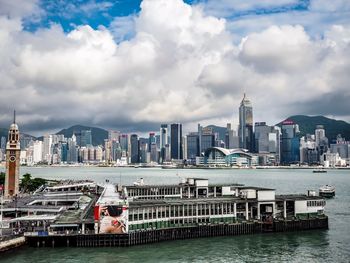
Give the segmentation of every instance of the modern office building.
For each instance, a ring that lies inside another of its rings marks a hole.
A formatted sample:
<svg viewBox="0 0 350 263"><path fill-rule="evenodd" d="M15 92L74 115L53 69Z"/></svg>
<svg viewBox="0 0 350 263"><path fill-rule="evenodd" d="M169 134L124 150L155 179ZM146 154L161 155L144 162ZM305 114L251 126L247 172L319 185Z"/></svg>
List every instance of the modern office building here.
<svg viewBox="0 0 350 263"><path fill-rule="evenodd" d="M131 149L130 153L131 157L130 162L133 164L140 163L140 150L139 139L137 134L132 134L130 137L130 141Z"/></svg>
<svg viewBox="0 0 350 263"><path fill-rule="evenodd" d="M188 134L186 139L187 141L187 159L190 160L194 160L194 163L196 158L196 157L200 156L199 148L199 137L198 132L192 132Z"/></svg>
<svg viewBox="0 0 350 263"><path fill-rule="evenodd" d="M91 130L81 130L81 145L79 146L83 147L87 147L92 145L92 134Z"/></svg>
<svg viewBox="0 0 350 263"><path fill-rule="evenodd" d="M279 163L280 159L280 134L281 136L280 128L276 126L269 126L264 122L256 122L255 125L254 130L255 144L254 149L255 147L255 152L259 154L272 154L276 156L272 159L274 159L274 164Z"/></svg>
<svg viewBox="0 0 350 263"><path fill-rule="evenodd" d="M200 138L200 147L201 153L204 153L207 149L215 146L215 135L212 128L208 127L205 127L201 129Z"/></svg>
<svg viewBox="0 0 350 263"><path fill-rule="evenodd" d="M287 120L283 122L282 123L282 128L281 149L281 163L286 165L295 163L299 163L300 159L300 151L299 146L300 142L299 135L299 126L292 121L291 120Z"/></svg>
<svg viewBox="0 0 350 263"><path fill-rule="evenodd" d="M241 102L239 109L239 147L245 149L246 149L250 152L253 152L254 148L253 124L253 110L251 102L247 99L245 93L244 96Z"/></svg>
<svg viewBox="0 0 350 263"><path fill-rule="evenodd" d="M45 161L49 164L51 164L52 148L52 135L46 134L43 139L43 158L42 156L43 161Z"/></svg>
<svg viewBox="0 0 350 263"><path fill-rule="evenodd" d="M151 148L152 144L156 144L156 137L154 132L150 132L149 135L148 144L149 148L148 146L148 152L151 152Z"/></svg>
<svg viewBox="0 0 350 263"><path fill-rule="evenodd" d="M341 135L338 135L337 138L336 143L334 143L330 144L330 152L333 153L338 153L339 157L343 159L350 159L350 142L341 137Z"/></svg>
<svg viewBox="0 0 350 263"><path fill-rule="evenodd" d="M150 161L156 163L159 161L159 153L157 145L155 142L152 142L152 143L149 148L151 149L150 154Z"/></svg>
<svg viewBox="0 0 350 263"><path fill-rule="evenodd" d="M113 141L111 140L118 141L119 141L120 133L121 135L120 131L113 130L109 130L108 133L108 140Z"/></svg>
<svg viewBox="0 0 350 263"><path fill-rule="evenodd" d="M303 164L309 164L307 165L317 164L319 161L318 153L315 138L315 137L316 136L307 134L307 135L300 138L300 163Z"/></svg>
<svg viewBox="0 0 350 263"><path fill-rule="evenodd" d="M69 138L68 140L68 144L67 161L69 163L77 163L78 161L78 146L77 144L75 135L73 134L72 138Z"/></svg>
<svg viewBox="0 0 350 263"><path fill-rule="evenodd" d="M176 159L178 160L183 159L183 154L182 149L183 151L182 142L182 124L176 123L170 125L171 135L171 143L170 145L171 149L170 154L171 152L171 159Z"/></svg>
<svg viewBox="0 0 350 263"><path fill-rule="evenodd" d="M128 134L122 134L120 137L120 146L122 151L126 153L127 153L129 149L127 148L129 148L128 145L129 145L128 138Z"/></svg>
<svg viewBox="0 0 350 263"><path fill-rule="evenodd" d="M160 131L160 158L159 162L162 163L165 161L165 147L168 143L168 125L166 124L161 124Z"/></svg>

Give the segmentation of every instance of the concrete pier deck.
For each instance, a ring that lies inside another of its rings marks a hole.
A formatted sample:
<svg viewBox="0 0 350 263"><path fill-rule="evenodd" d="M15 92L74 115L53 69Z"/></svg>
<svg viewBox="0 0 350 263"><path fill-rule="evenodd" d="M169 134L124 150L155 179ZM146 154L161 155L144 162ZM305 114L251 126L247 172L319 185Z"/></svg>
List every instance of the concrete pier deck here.
<svg viewBox="0 0 350 263"><path fill-rule="evenodd" d="M21 237L17 237L6 240L1 241L0 244L0 252L3 252L23 245L26 243L26 240L24 236L19 236Z"/></svg>

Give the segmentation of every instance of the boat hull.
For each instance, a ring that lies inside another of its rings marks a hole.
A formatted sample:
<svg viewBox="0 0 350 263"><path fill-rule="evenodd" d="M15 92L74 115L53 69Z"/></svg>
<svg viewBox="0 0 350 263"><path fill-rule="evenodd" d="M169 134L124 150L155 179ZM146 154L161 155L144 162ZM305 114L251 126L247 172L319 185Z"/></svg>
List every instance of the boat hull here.
<svg viewBox="0 0 350 263"><path fill-rule="evenodd" d="M331 192L324 192L320 191L319 194L321 196L327 198L331 198L335 196L335 191Z"/></svg>

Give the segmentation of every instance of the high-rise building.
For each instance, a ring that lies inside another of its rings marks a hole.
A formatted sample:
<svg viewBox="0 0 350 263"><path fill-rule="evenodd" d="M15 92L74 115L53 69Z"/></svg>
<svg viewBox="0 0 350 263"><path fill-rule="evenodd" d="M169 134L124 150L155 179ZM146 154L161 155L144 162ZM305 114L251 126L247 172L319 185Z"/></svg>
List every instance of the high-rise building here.
<svg viewBox="0 0 350 263"><path fill-rule="evenodd" d="M128 134L122 134L120 137L120 144L121 150L126 153L127 153L129 149L128 144L129 146L128 138Z"/></svg>
<svg viewBox="0 0 350 263"><path fill-rule="evenodd" d="M76 136L73 134L72 138L69 138L68 140L68 144L67 161L69 163L77 163L78 161L78 148L76 140Z"/></svg>
<svg viewBox="0 0 350 263"><path fill-rule="evenodd" d="M315 131L315 139L316 145L317 147L320 143L322 138L326 137L325 134L325 130L323 125L317 125Z"/></svg>
<svg viewBox="0 0 350 263"><path fill-rule="evenodd" d="M114 141L119 141L120 133L120 131L110 130L108 132L108 139L109 141L116 140Z"/></svg>
<svg viewBox="0 0 350 263"><path fill-rule="evenodd" d="M150 161L153 162L158 162L159 160L159 154L158 150L157 145L154 141L149 148L151 149L150 154Z"/></svg>
<svg viewBox="0 0 350 263"><path fill-rule="evenodd" d="M43 139L43 158L42 156L43 161L45 161L49 164L51 164L52 148L52 135L46 134Z"/></svg>
<svg viewBox="0 0 350 263"><path fill-rule="evenodd" d="M60 147L61 153L61 161L65 163L67 162L68 150L68 144L67 142L63 142L62 144L61 142L61 149Z"/></svg>
<svg viewBox="0 0 350 263"><path fill-rule="evenodd" d="M156 133L152 132L150 134L149 132L148 146L149 146L148 148L148 152L151 152L151 146L153 143L156 144L156 139L155 134Z"/></svg>
<svg viewBox="0 0 350 263"><path fill-rule="evenodd" d="M187 135L187 159L195 161L196 157L200 156L199 147L199 137L198 132L191 132L191 133Z"/></svg>
<svg viewBox="0 0 350 263"><path fill-rule="evenodd" d="M309 165L313 164L317 164L319 161L317 149L314 135L307 134L307 135L300 138L300 163L305 164L309 164Z"/></svg>
<svg viewBox="0 0 350 263"><path fill-rule="evenodd" d="M253 110L251 102L247 99L245 93L244 96L241 102L239 109L239 147L242 148L249 150L251 152L253 152L254 148L253 125Z"/></svg>
<svg viewBox="0 0 350 263"><path fill-rule="evenodd" d="M33 160L32 158L33 164L35 164L39 163L43 161L42 157L43 155L43 142L41 141L36 140L33 144Z"/></svg>
<svg viewBox="0 0 350 263"><path fill-rule="evenodd" d="M292 121L291 120L287 120L283 122L282 121L282 126L281 147L281 163L283 164L287 164L298 163L300 160L300 151L299 147L300 141L298 134L299 136L299 126Z"/></svg>
<svg viewBox="0 0 350 263"><path fill-rule="evenodd" d="M202 130L201 134L200 143L201 153L204 153L207 149L215 146L215 141L216 141L215 137L216 137L214 133L212 128L207 127L203 127Z"/></svg>
<svg viewBox="0 0 350 263"><path fill-rule="evenodd" d="M0 151L0 161L1 161L5 160L6 142L6 137L2 136L1 138Z"/></svg>
<svg viewBox="0 0 350 263"><path fill-rule="evenodd" d="M2 150L6 150L6 137L2 136L1 139L1 147L0 147Z"/></svg>
<svg viewBox="0 0 350 263"><path fill-rule="evenodd" d="M19 179L20 157L20 151L21 151L18 125L16 123L15 116L14 112L14 118L13 122L10 127L8 134L8 138L6 148L6 166L5 187L4 196L9 197L16 196L19 192Z"/></svg>
<svg viewBox="0 0 350 263"><path fill-rule="evenodd" d="M160 163L163 163L165 159L165 145L168 144L168 125L166 124L161 124L160 131Z"/></svg>
<svg viewBox="0 0 350 263"><path fill-rule="evenodd" d="M130 152L131 157L130 162L133 164L140 163L140 150L139 139L137 134L132 134L130 137L130 143L131 147Z"/></svg>
<svg viewBox="0 0 350 263"><path fill-rule="evenodd" d="M183 155L182 148L183 150L182 143L182 124L176 123L178 124L172 124L170 125L171 133L171 141L170 145L171 149L171 159L183 159Z"/></svg>
<svg viewBox="0 0 350 263"><path fill-rule="evenodd" d="M87 147L92 145L92 134L91 130L81 130L81 145L79 146L83 147Z"/></svg>
<svg viewBox="0 0 350 263"><path fill-rule="evenodd" d="M255 125L254 129L255 143L255 152L258 153L269 153L269 134L271 131L271 127L265 124L267 123L264 122L256 122Z"/></svg>
<svg viewBox="0 0 350 263"><path fill-rule="evenodd" d="M148 160L148 146L146 142L141 142L140 140L140 162L143 163L147 163L151 160Z"/></svg>

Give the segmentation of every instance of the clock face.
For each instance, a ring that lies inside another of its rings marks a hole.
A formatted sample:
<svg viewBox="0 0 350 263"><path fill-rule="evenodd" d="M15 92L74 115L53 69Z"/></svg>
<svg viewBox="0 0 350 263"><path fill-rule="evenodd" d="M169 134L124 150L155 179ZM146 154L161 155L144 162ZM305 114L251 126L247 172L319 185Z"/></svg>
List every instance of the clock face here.
<svg viewBox="0 0 350 263"><path fill-rule="evenodd" d="M9 161L11 162L15 162L16 161L16 157L14 156L10 156Z"/></svg>

